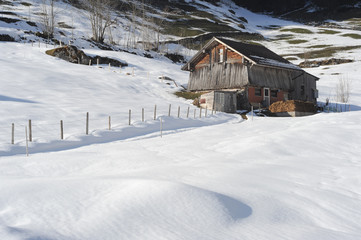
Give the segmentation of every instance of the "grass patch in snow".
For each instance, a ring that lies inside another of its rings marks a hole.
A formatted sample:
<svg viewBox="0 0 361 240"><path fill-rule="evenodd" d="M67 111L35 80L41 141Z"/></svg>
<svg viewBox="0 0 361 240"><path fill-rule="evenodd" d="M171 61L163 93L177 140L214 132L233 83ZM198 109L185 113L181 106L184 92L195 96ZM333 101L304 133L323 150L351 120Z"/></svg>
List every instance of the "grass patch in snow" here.
<svg viewBox="0 0 361 240"><path fill-rule="evenodd" d="M352 18L348 20L347 19L348 24L356 26L361 26L361 18Z"/></svg>
<svg viewBox="0 0 361 240"><path fill-rule="evenodd" d="M32 4L27 2L21 2L20 4L24 6L28 6L26 7L32 6Z"/></svg>
<svg viewBox="0 0 361 240"><path fill-rule="evenodd" d="M281 35L277 35L273 38L270 40L273 41L286 40L293 39L294 37L294 35L290 34L279 34Z"/></svg>
<svg viewBox="0 0 361 240"><path fill-rule="evenodd" d="M322 29L317 33L322 34L332 34L330 35L341 33L338 31L326 29Z"/></svg>
<svg viewBox="0 0 361 240"><path fill-rule="evenodd" d="M296 57L287 57L286 60L291 61L295 61L299 59Z"/></svg>
<svg viewBox="0 0 361 240"><path fill-rule="evenodd" d="M0 5L3 5L14 6L14 4L12 2L4 0L0 0Z"/></svg>
<svg viewBox="0 0 361 240"><path fill-rule="evenodd" d="M193 15L201 18L207 18L212 20L217 21L217 20L214 15L208 12L204 11L197 11L193 13Z"/></svg>
<svg viewBox="0 0 361 240"><path fill-rule="evenodd" d="M346 37L350 37L354 39L361 39L361 35L360 34L348 33L350 34L346 34L340 35Z"/></svg>
<svg viewBox="0 0 361 240"><path fill-rule="evenodd" d="M332 57L334 54L339 52L351 50L361 48L361 44L356 46L337 47L328 47L323 49L317 50L312 50L307 52L308 58L310 59L323 58ZM283 55L283 57L291 56L296 56L303 59L305 54L306 53L299 53L297 54L293 54Z"/></svg>
<svg viewBox="0 0 361 240"><path fill-rule="evenodd" d="M332 45L327 45L323 44L325 45L316 45L310 46L307 48L325 48L330 46Z"/></svg>
<svg viewBox="0 0 361 240"><path fill-rule="evenodd" d="M277 25L269 25L265 26L257 25L257 27L258 27L269 30L277 30L281 28L281 26Z"/></svg>
<svg viewBox="0 0 361 240"><path fill-rule="evenodd" d="M288 40L287 42L290 44L299 44L309 42L306 40L297 39L295 40Z"/></svg>
<svg viewBox="0 0 361 240"><path fill-rule="evenodd" d="M64 22L58 22L58 27L61 28L70 29L74 29L72 28L74 27L70 26Z"/></svg>
<svg viewBox="0 0 361 240"><path fill-rule="evenodd" d="M168 34L182 37L186 37L198 35L205 32L215 32L232 31L236 30L231 27L227 25L221 24L217 22L212 22L206 19L184 19L186 20L181 20L174 22L171 23L166 26L163 32ZM192 28L188 27L192 25Z"/></svg>
<svg viewBox="0 0 361 240"><path fill-rule="evenodd" d="M179 97L181 97L187 99L191 99L193 100L200 97L202 94L203 93L188 92L182 91L178 91L180 92L175 92L174 94Z"/></svg>
<svg viewBox="0 0 361 240"><path fill-rule="evenodd" d="M313 32L307 29L301 28L287 28L279 30L282 32L289 32L303 34L313 34Z"/></svg>

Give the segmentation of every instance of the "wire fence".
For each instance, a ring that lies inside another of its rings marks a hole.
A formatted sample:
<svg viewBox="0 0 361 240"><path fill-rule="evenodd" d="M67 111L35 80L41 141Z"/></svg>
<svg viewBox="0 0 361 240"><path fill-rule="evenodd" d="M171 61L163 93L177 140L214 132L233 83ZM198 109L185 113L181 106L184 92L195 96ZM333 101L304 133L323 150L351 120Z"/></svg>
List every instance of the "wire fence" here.
<svg viewBox="0 0 361 240"><path fill-rule="evenodd" d="M130 109L126 112L120 112L109 115L105 114L96 114L93 116L90 111L76 116L69 116L65 119L41 121L39 120L35 121L31 119L21 123L17 122L12 123L7 127L4 126L0 127L2 145L17 145L22 146L34 143L49 143L56 140L64 141L71 140L88 135L96 135L97 131L117 131L127 127L137 127L141 126L145 134L148 133L147 126L154 126L156 120L160 123L159 130L162 137L163 127L165 123L161 120L167 117L173 121L178 120L196 119L205 118L210 116L216 114L216 111L203 109L192 105L183 107L161 104L163 105L155 105L150 109L141 108L136 111ZM181 126L182 122L177 125Z"/></svg>

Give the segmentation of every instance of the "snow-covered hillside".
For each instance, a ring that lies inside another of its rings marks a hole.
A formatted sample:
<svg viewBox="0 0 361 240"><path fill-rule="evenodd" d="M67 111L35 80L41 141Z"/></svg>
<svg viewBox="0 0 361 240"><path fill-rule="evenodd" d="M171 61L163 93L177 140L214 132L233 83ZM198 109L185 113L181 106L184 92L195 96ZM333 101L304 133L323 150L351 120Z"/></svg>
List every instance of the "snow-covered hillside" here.
<svg viewBox="0 0 361 240"><path fill-rule="evenodd" d="M321 48L349 46L354 48L337 50L336 56L354 59L353 63L318 67L306 70L320 78L317 84L320 94L319 102L324 103L328 97L332 103L336 103L336 85L341 78L351 81L350 112L326 112L307 117L295 118L250 117L244 121L239 115L205 112L191 105L191 101L176 97L173 93L187 84L188 73L181 71L179 66L160 56L151 59L124 52L102 51L83 44L85 53L115 58L127 62L129 66L121 69L102 65L101 67L72 64L44 54L50 45L0 41L0 239L12 240L45 239L132 239L221 239L349 239L356 240L361 238L361 178L360 173L361 117L360 48L360 41L343 35L359 32L340 29L338 33L328 34L320 33L322 29L300 25L269 29L260 28L265 36L274 39L285 33L283 29L307 28L312 34L292 32L292 38L261 42L277 53L295 55L315 45L328 45ZM26 156L25 128L32 119L33 142L29 142L29 157ZM90 134L85 135L86 111L90 114ZM8 25L1 25L0 34L15 31ZM64 121L64 140L60 140L60 120ZM178 85L159 79L162 75L174 79ZM15 144L11 144L12 122L15 127ZM296 63L302 61L302 56L291 56ZM142 123L142 107L145 111L145 121ZM111 130L108 130L109 116L111 116ZM269 20L266 25L280 24ZM160 121L164 131L160 137ZM154 121L154 106L158 113ZM168 117L170 103L172 116ZM132 117L129 126L129 109Z"/></svg>

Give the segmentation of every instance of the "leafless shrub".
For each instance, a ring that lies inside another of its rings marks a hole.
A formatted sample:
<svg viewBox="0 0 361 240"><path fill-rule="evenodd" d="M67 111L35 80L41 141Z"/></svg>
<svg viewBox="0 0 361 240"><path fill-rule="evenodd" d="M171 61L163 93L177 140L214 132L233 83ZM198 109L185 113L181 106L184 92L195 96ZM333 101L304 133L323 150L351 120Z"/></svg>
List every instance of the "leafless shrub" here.
<svg viewBox="0 0 361 240"><path fill-rule="evenodd" d="M88 11L88 17L90 21L92 30L92 39L95 41L100 43L104 43L105 35L105 31L112 25L116 23L115 18L112 18L111 12L112 14L111 7L112 1L110 0L83 0L83 3L85 7Z"/></svg>
<svg viewBox="0 0 361 240"><path fill-rule="evenodd" d="M337 101L344 103L346 103L349 101L350 95L351 86L351 82L349 79L345 78L339 78L338 82L336 86L336 95Z"/></svg>
<svg viewBox="0 0 361 240"><path fill-rule="evenodd" d="M54 10L54 4L55 0L42 0L42 5L41 18L42 28L43 34L49 38L51 38L54 36L55 24L55 20L56 14Z"/></svg>

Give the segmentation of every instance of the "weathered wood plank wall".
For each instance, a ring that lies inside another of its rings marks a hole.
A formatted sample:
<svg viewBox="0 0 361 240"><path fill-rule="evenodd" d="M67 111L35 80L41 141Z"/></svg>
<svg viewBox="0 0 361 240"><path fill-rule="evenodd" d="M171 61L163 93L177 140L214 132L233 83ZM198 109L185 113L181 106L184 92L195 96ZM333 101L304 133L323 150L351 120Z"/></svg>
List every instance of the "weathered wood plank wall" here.
<svg viewBox="0 0 361 240"><path fill-rule="evenodd" d="M248 67L249 77L249 81L250 85L254 86L274 88L275 89L290 89L292 85L291 78L292 80L292 75L290 71L282 69L259 66L254 65ZM300 74L299 70L297 74Z"/></svg>
<svg viewBox="0 0 361 240"><path fill-rule="evenodd" d="M230 64L228 63L217 63L212 65L212 67L206 66L202 68L196 69L190 73L188 88L189 91L196 90L206 90L219 89L236 88L240 88L248 83L248 79L247 68L243 64L237 63Z"/></svg>
<svg viewBox="0 0 361 240"><path fill-rule="evenodd" d="M317 101L318 100L314 98L314 92L312 92L316 90L316 82L315 78L311 75L305 72L301 75L295 76L293 80L292 81L292 90L294 90L290 92L290 95L291 99L306 101L308 101L316 103ZM302 94L302 90L301 86L304 86L304 91Z"/></svg>

